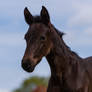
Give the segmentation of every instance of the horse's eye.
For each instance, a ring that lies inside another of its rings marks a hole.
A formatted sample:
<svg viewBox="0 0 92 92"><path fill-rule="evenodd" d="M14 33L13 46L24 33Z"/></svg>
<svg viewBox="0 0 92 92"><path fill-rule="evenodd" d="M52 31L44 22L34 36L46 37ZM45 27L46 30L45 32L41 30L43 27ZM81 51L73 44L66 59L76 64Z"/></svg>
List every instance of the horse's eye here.
<svg viewBox="0 0 92 92"><path fill-rule="evenodd" d="M40 39L42 41L44 41L46 39L45 36L41 36Z"/></svg>

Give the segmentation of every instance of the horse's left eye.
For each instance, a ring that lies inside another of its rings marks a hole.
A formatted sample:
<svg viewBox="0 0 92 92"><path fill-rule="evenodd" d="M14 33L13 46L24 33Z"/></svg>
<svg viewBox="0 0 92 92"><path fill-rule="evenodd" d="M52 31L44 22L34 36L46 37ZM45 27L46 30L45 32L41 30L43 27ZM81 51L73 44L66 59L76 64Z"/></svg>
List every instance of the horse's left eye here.
<svg viewBox="0 0 92 92"><path fill-rule="evenodd" d="M45 41L46 37L45 39L45 36L41 36L40 39L41 41Z"/></svg>

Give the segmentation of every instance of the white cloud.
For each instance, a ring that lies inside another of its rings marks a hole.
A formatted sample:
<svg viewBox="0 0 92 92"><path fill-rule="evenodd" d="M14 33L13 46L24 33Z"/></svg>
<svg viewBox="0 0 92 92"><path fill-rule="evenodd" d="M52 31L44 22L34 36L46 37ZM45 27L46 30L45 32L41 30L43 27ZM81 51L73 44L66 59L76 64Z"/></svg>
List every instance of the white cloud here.
<svg viewBox="0 0 92 92"><path fill-rule="evenodd" d="M90 0L88 1L82 1L78 0L76 1L72 1L72 9L73 7L72 11L73 11L71 15L67 20L67 25L65 29L67 34L64 38L66 42L75 48L80 47L84 48L91 47L92 45L91 41L92 43L92 9L91 11L92 7L92 2Z"/></svg>
<svg viewBox="0 0 92 92"><path fill-rule="evenodd" d="M5 89L0 89L0 92L12 92Z"/></svg>
<svg viewBox="0 0 92 92"><path fill-rule="evenodd" d="M69 30L65 33L67 33L64 37L64 39L67 43L73 47L85 47L83 48L90 46L92 46L92 28L90 28L83 31L78 30L80 31L77 30Z"/></svg>
<svg viewBox="0 0 92 92"><path fill-rule="evenodd" d="M92 27L87 28L85 31L84 29L84 34L87 35L87 36L92 38Z"/></svg>
<svg viewBox="0 0 92 92"><path fill-rule="evenodd" d="M72 27L75 26L89 26L91 24L92 27L92 3L82 2L76 1L74 2L73 3L73 7L75 11L73 15L72 13L72 15L68 22L68 25Z"/></svg>
<svg viewBox="0 0 92 92"><path fill-rule="evenodd" d="M0 46L17 46L25 44L24 43L23 36L24 36L23 33L4 33L2 34L1 32L0 37Z"/></svg>

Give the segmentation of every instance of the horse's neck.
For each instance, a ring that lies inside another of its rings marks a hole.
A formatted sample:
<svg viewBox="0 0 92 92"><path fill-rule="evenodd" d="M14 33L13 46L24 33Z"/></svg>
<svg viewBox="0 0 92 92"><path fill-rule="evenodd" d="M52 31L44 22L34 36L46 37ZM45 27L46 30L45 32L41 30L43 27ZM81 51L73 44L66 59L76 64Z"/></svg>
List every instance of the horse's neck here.
<svg viewBox="0 0 92 92"><path fill-rule="evenodd" d="M46 57L51 69L51 75L54 76L52 75L61 77L63 72L69 67L69 63L71 63L71 61L74 61L72 60L78 57L75 53L72 53L70 49L66 46L63 40L64 39L61 39L57 37L58 38L55 38L54 42L54 46L52 50Z"/></svg>
<svg viewBox="0 0 92 92"><path fill-rule="evenodd" d="M51 69L51 73L53 75L53 74L59 74L62 73L63 69L68 65L66 63L67 63L65 60L66 60L67 57L68 55L67 55L69 52L67 47L66 48L64 43L63 40L60 39L59 37L55 38L53 42L54 43L54 46L51 52L49 53L49 55L48 54L46 58L47 58L47 60L49 64ZM55 36L56 37L56 36ZM66 50L67 50L67 51ZM67 53L66 53L67 52Z"/></svg>

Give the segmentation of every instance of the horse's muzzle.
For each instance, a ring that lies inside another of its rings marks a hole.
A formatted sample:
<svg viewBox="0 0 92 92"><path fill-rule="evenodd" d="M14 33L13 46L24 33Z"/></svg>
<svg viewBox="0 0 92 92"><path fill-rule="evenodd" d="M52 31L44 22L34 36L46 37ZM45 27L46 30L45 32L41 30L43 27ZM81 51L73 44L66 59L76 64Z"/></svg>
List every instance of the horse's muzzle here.
<svg viewBox="0 0 92 92"><path fill-rule="evenodd" d="M24 70L28 72L33 72L34 68L34 65L30 62L33 62L28 59L26 60L22 60L22 64L21 65Z"/></svg>

